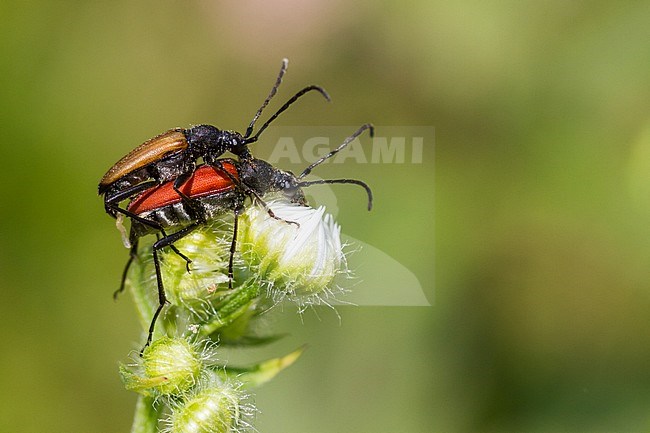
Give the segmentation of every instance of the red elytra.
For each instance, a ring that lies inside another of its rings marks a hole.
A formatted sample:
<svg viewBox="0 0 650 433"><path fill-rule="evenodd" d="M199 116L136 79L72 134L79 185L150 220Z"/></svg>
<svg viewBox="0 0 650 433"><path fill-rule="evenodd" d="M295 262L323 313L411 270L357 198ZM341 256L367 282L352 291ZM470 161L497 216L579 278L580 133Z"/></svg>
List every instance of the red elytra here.
<svg viewBox="0 0 650 433"><path fill-rule="evenodd" d="M193 174L179 189L186 195L191 198L196 198L231 190L235 187L231 178L221 171L206 165L202 165ZM170 181L163 184L151 188L143 192L131 201L126 209L132 213L139 214L158 209L165 206L181 202L181 198L173 188L174 181ZM237 169L231 162L222 162L223 167L236 179L238 179L238 174Z"/></svg>

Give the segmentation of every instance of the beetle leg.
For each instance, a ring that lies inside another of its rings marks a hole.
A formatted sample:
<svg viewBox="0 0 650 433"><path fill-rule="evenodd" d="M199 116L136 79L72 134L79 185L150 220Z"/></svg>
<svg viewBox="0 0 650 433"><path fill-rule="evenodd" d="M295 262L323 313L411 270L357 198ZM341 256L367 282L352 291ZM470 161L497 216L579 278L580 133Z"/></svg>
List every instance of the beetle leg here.
<svg viewBox="0 0 650 433"><path fill-rule="evenodd" d="M152 340L156 322L165 304L168 302L165 293L162 281L159 260L156 247L154 247L152 251L153 253L153 257L156 274L158 291L159 304L154 314L148 331L148 335L147 340L144 346L139 353L141 357L144 351L148 347Z"/></svg>
<svg viewBox="0 0 650 433"><path fill-rule="evenodd" d="M234 255L236 251L236 247L238 227L238 218L241 212L244 199L242 197L242 203L237 204L234 210L233 231L233 235L231 243L228 268L228 289L231 290L234 278ZM214 169L225 174L233 183L238 188L245 194L249 191L253 192L251 189L238 179L233 176L228 170L226 170L221 161L221 160L216 159L209 165Z"/></svg>
<svg viewBox="0 0 650 433"><path fill-rule="evenodd" d="M160 232L165 239L168 236L162 226L158 222L147 219L139 216L117 206L113 205L115 210L149 227ZM189 273L190 271L189 265L192 263L192 260L182 253L174 246L170 244L170 248L180 257L186 262L186 268ZM130 241L133 242L133 239Z"/></svg>
<svg viewBox="0 0 650 433"><path fill-rule="evenodd" d="M243 182L236 178L229 172L224 168L220 160L216 160L211 166L216 169L226 174L234 184L240 188L244 194L251 196L253 199L258 201L265 209L270 217L280 221L295 225L299 228L300 226L298 222L286 220L282 218L276 216L275 214L261 197L256 191L248 186Z"/></svg>
<svg viewBox="0 0 650 433"><path fill-rule="evenodd" d="M122 274L120 287L113 294L114 301L118 299L119 294L123 292L125 288L125 283L130 267L132 263L137 257L138 242L138 238L136 237L132 241L132 245L129 254L129 258L126 264Z"/></svg>
<svg viewBox="0 0 650 433"><path fill-rule="evenodd" d="M113 216L112 210L115 213L120 213L149 227L162 233L163 237L167 237L167 234L161 225L157 222L137 215L129 211L118 206L118 203L141 191L135 188L131 188L119 194L117 194L105 203L106 212ZM190 264L192 260L184 254L179 251L175 246L170 245L170 248L181 258L185 261L185 267L189 273L190 271ZM137 186L144 185L148 185L152 182L146 182ZM125 288L121 286L118 292L122 292ZM134 260L129 259L129 264ZM157 184L153 182L155 186Z"/></svg>
<svg viewBox="0 0 650 433"><path fill-rule="evenodd" d="M126 264L122 274L120 287L113 293L114 300L117 300L119 294L125 290L125 283L130 267L133 262L137 257L138 243L139 239L132 230L130 236L131 248L129 254L129 258ZM170 246L171 249L186 262L186 268L189 274L190 271L189 265L193 261L179 251L175 246L171 245ZM161 233L165 237L167 236L164 230L160 228Z"/></svg>
<svg viewBox="0 0 650 433"><path fill-rule="evenodd" d="M161 249L165 247L169 247L173 250L178 254L178 250L176 248L173 243L179 240L188 235L198 227L200 226L200 223L193 223L187 226L180 230L168 235L163 233L163 237L157 240L153 245L153 249L157 250Z"/></svg>
<svg viewBox="0 0 650 433"><path fill-rule="evenodd" d="M181 191L180 188L192 177L193 173L192 171L181 174L174 180L173 187L174 191L178 194L182 201L188 208L190 212L190 216L194 219L199 223L205 223L205 215L200 203L200 202L191 198Z"/></svg>
<svg viewBox="0 0 650 433"><path fill-rule="evenodd" d="M105 209L107 213L113 217L115 217L115 212L119 212L119 203L123 201L136 195L137 194L157 185L157 182L153 181L148 181L130 187L124 190L120 191L109 197L105 195Z"/></svg>
<svg viewBox="0 0 650 433"><path fill-rule="evenodd" d="M243 204L244 198L242 197L240 202L234 206L233 233L229 255L228 272L228 289L232 291L232 286L234 278L234 257L236 250L238 227L238 219L243 209ZM226 174L237 187L245 193L249 190L252 191L251 189L237 179L229 172L224 168L220 160L216 160L212 166L214 168Z"/></svg>
<svg viewBox="0 0 650 433"><path fill-rule="evenodd" d="M153 245L152 250L157 281L158 294L159 304L155 312L150 325L146 344L142 349L140 353L141 355L145 348L150 344L152 340L156 322L164 306L168 301L165 292L161 272L158 254L158 250L171 245L175 242L184 237L190 233L200 225L197 222L172 234L164 236L156 241Z"/></svg>
<svg viewBox="0 0 650 433"><path fill-rule="evenodd" d="M179 251L173 244L168 245L172 251L186 262L186 271L191 274L191 270L189 265L192 263L192 260Z"/></svg>
<svg viewBox="0 0 650 433"><path fill-rule="evenodd" d="M232 181L234 185L239 186L243 185L242 184L239 179L235 178L228 170L226 170L222 163L220 159L215 160L209 164L213 169L224 174ZM228 160L231 161L233 160Z"/></svg>
<svg viewBox="0 0 650 433"><path fill-rule="evenodd" d="M234 255L236 251L236 247L238 228L238 218L240 213L240 209L235 209L234 214L233 235L231 243L229 259L228 268L228 289L232 291L232 285L234 277L234 271L233 273L234 263Z"/></svg>
<svg viewBox="0 0 650 433"><path fill-rule="evenodd" d="M282 221L288 224L294 224L298 229L300 226L299 222L287 220L277 216L275 214L265 201L261 197L257 192L247 187L246 188L244 192L252 196L254 200L256 200L259 204L263 206L269 216L275 220Z"/></svg>

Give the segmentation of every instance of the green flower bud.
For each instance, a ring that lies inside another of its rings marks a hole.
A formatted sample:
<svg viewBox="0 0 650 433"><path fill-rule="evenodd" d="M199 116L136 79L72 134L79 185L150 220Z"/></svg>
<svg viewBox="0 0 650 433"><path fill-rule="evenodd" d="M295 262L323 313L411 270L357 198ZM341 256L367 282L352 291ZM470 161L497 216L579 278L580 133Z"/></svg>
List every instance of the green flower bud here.
<svg viewBox="0 0 650 433"><path fill-rule="evenodd" d="M240 242L243 260L259 274L260 281L282 295L290 295L300 298L322 293L331 283L335 276L345 268L345 257L343 253L340 238L340 228L334 221L333 217L325 212L323 206L317 209L292 203L284 197L268 199L267 204L280 220L270 217L266 209L259 206L250 206L243 215L241 227Z"/></svg>
<svg viewBox="0 0 650 433"><path fill-rule="evenodd" d="M203 367L204 355L193 347L186 339L163 337L153 342L143 351L142 356L133 367L135 367L135 372L123 365L120 366L120 373L127 389L133 390L144 395L164 395L175 394L187 390L196 383Z"/></svg>
<svg viewBox="0 0 650 433"><path fill-rule="evenodd" d="M243 395L240 391L227 383L215 385L198 391L174 408L168 423L170 432L179 433L224 433L240 431L246 424L242 419L242 414L248 410L242 403Z"/></svg>
<svg viewBox="0 0 650 433"><path fill-rule="evenodd" d="M216 223L209 226L202 227L194 231L174 244L176 248L193 261L189 266L190 272L187 272L185 260L168 248L163 249L161 255L161 269L162 275L170 302L175 305L194 305L209 299L228 286L228 264L230 252L230 240L232 236L232 225Z"/></svg>

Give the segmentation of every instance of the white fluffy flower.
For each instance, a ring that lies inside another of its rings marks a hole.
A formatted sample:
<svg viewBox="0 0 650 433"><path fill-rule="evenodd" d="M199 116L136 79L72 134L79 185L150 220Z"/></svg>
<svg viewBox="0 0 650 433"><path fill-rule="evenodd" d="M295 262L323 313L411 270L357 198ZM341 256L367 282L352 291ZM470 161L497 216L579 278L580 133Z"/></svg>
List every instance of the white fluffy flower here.
<svg viewBox="0 0 650 433"><path fill-rule="evenodd" d="M315 295L327 288L335 276L345 268L345 261L340 238L340 227L330 214L326 214L323 206L317 209L292 203L283 197L267 199L267 204L278 219L272 218L263 206L250 206L242 217L241 244L242 255L249 265L257 270L261 281L266 281L275 292L279 291L284 294L303 296Z"/></svg>

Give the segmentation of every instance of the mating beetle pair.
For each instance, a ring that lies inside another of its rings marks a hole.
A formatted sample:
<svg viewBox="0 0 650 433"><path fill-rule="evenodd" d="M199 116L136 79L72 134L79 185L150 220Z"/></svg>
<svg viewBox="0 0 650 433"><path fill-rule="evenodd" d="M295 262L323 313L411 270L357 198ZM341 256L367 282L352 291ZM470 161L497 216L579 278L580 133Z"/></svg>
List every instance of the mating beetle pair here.
<svg viewBox="0 0 650 433"><path fill-rule="evenodd" d="M362 186L368 194L368 210L372 205L372 192L366 183L353 179L332 179L309 181L302 180L312 169L334 155L368 128L373 135L373 127L369 124L364 125L334 150L309 166L298 176L281 170L262 160L252 157L247 146L256 141L269 124L305 93L315 90L329 100L327 93L319 86L308 86L294 95L252 135L255 123L278 89L288 65L285 59L272 90L256 113L244 135L231 131L223 131L209 125L200 125L187 129L173 129L143 143L115 164L104 176L99 185L99 193L104 196L106 213L117 218L119 213L131 219L130 241L131 253L122 277L122 283L118 292L123 290L128 269L137 253L138 239L147 234L160 232L162 236L153 245L153 257L157 280L159 303L151 322L146 347L151 341L156 321L167 301L161 275L157 251L168 246L188 263L192 261L175 248L173 244L207 221L230 211L234 213L234 225L229 264L229 287L232 287L233 259L236 248L238 215L243 211L245 199L250 197L266 206L261 197L267 193L280 191L292 197L293 202L307 205L301 188L309 185L329 183L348 183ZM218 158L228 151L237 156L239 160ZM118 205L126 199L132 199L125 209ZM204 164L197 167L198 158L203 158ZM177 229L174 233L167 234L165 229ZM275 217L268 207L269 216Z"/></svg>
<svg viewBox="0 0 650 433"><path fill-rule="evenodd" d="M275 84L270 93L258 110L249 125L244 136L235 131L222 130L210 125L198 125L188 129L176 128L159 135L143 143L113 165L101 180L98 189L99 194L104 196L105 208L108 213L115 217L118 212L133 218L127 211L119 207L119 203L153 186L173 180L175 190L185 203L191 204L190 200L180 192L179 186L185 182L195 170L198 158L202 158L206 164L220 168L218 158L228 151L241 158L251 157L247 146L257 141L262 132L283 112L298 99L310 91L317 91L329 101L329 95L319 86L312 85L304 88L291 98L252 135L255 124L276 92L286 71L288 60L284 59Z"/></svg>

